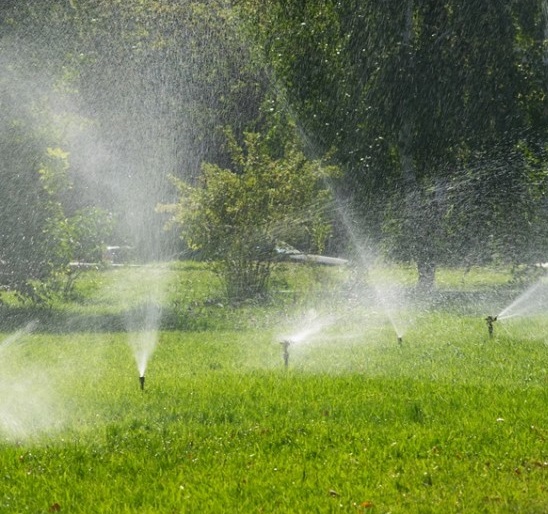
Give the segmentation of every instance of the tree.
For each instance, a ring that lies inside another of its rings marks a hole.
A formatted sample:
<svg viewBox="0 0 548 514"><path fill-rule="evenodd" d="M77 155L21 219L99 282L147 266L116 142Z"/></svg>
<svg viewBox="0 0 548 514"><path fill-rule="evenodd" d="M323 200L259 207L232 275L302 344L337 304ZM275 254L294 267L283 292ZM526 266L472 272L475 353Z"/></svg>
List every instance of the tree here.
<svg viewBox="0 0 548 514"><path fill-rule="evenodd" d="M267 83L260 66L250 58L249 49L239 32L239 24L225 0L145 2L138 0L100 0L89 2L54 0L43 3L23 0L18 2L4 2L0 8L2 77L0 83L6 88L0 99L3 117L0 128L6 136L3 157L4 191L8 191L10 181L19 181L20 209L32 206L36 215L50 202L51 210L39 216L40 223L24 223L34 243L33 258L46 262L36 241L49 232L51 248L58 243L65 262L70 248L75 259L97 255L106 233L95 221L109 211L115 243L133 245L142 258L155 258L173 255L170 241L161 236L163 219L154 213L155 203L169 201L174 193L167 178L169 173L191 180L198 174L202 160L224 164L230 162L226 152L222 152L222 126L231 125L237 137L261 123L261 107ZM70 165L64 171L68 181L52 195L45 192L37 170L48 148L58 148L70 155ZM17 199L12 195L4 204L4 226L17 227L18 212L10 206ZM42 227L53 213L58 222ZM23 257L21 273L30 268L25 266ZM21 158L13 157L21 147Z"/></svg>
<svg viewBox="0 0 548 514"><path fill-rule="evenodd" d="M528 233L528 223L540 217L530 212L532 205L540 206L546 183L544 144L548 130L546 70L543 57L544 25L543 3L538 0L500 2L492 0L484 2L417 0L378 2L357 0L294 4L281 0L264 2L244 1L267 57L287 92L287 98L314 149L335 146L335 157L344 171L343 192L353 192L357 207L372 236L382 239L392 256L416 262L421 284L427 287L433 283L436 266L457 257L480 262L497 255L516 255L516 235ZM475 199L482 205L481 211L458 208ZM452 223L458 219L463 229L455 231ZM466 235L472 233L482 234L476 241ZM469 200L453 195L455 188ZM541 239L529 242L542 247ZM505 223L510 212L514 222Z"/></svg>
<svg viewBox="0 0 548 514"><path fill-rule="evenodd" d="M0 144L3 149L3 159L0 174L2 179L3 191L0 213L0 224L2 228L0 235L0 281L3 287L17 291L21 296L34 299L39 299L36 288L38 283L47 281L55 272L65 267L70 259L67 234L64 227L65 220L62 209L57 197L59 183L65 176L65 154L58 149L48 149L40 156L41 146L39 140L30 138L25 129L15 128L18 120L12 119L13 129L8 131L4 130L0 139Z"/></svg>
<svg viewBox="0 0 548 514"><path fill-rule="evenodd" d="M104 244L103 236L106 225L94 214L96 234L92 236L85 227L91 225L91 219L79 213L72 194L73 178L66 134L75 132L75 127L80 123L70 111L74 99L70 73L63 67L64 55L60 52L53 52L45 43L45 26L53 28L63 19L61 5L37 6L30 2L18 2L0 9L0 23L3 30L0 54L3 70L0 80L0 107L3 111L0 126L0 147L2 155L0 174L2 185L0 192L0 283L2 287L17 292L20 298L42 301L55 292L67 292L70 272L70 263L85 246L89 250L91 238L98 244ZM61 46L64 41L55 41Z"/></svg>
<svg viewBox="0 0 548 514"><path fill-rule="evenodd" d="M102 200L101 206L118 213L118 239L136 247L144 257L172 254L171 244L162 235L162 218L153 214L156 203L170 201L172 189L168 179L169 173L189 181L199 174L202 160L228 166L229 156L223 150L222 126L230 126L239 139L245 130L255 130L266 85L262 70L251 59L249 49L239 32L239 26L232 14L229 3L223 0L146 2L138 0L99 0L95 2L78 2L70 17L75 38L72 42L71 65L77 76L76 85L82 110L93 122L88 138L81 139L75 153L75 164L89 177L98 177L92 186ZM96 167L97 155L105 156L100 167Z"/></svg>
<svg viewBox="0 0 548 514"><path fill-rule="evenodd" d="M329 233L329 208L330 194L323 181L336 174L337 169L320 161L309 161L294 144L289 144L281 156L274 158L267 139L256 133L246 133L243 146L239 146L232 134L228 133L228 144L232 158L232 169L224 169L214 164L204 163L199 183L195 186L174 178L180 196L176 205L162 206L161 210L171 212L173 221L180 230L181 236L192 249L199 250L205 258L217 264L216 269L224 282L228 298L234 302L250 298L264 298L268 290L268 283L272 268L277 262L276 246L280 241L306 237L318 248L322 248Z"/></svg>

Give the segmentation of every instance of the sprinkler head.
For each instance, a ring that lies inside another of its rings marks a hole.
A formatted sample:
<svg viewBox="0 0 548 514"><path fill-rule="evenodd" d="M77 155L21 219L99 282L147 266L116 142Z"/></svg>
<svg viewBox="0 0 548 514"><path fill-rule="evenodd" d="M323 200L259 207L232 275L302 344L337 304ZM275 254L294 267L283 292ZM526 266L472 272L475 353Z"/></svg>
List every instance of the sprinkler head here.
<svg viewBox="0 0 548 514"><path fill-rule="evenodd" d="M145 377L144 375L139 377L140 385L141 390L144 390L145 381Z"/></svg>
<svg viewBox="0 0 548 514"><path fill-rule="evenodd" d="M400 343L400 346L403 342L402 336L398 336L397 339L399 345Z"/></svg>
<svg viewBox="0 0 548 514"><path fill-rule="evenodd" d="M487 324L489 337L492 337L493 335L493 324L496 320L497 322L497 316L487 316L485 319L485 320Z"/></svg>
<svg viewBox="0 0 548 514"><path fill-rule="evenodd" d="M286 368L288 367L289 359L289 352L288 350L291 343L290 341L286 340L279 342L282 346L283 350L283 356L284 364Z"/></svg>

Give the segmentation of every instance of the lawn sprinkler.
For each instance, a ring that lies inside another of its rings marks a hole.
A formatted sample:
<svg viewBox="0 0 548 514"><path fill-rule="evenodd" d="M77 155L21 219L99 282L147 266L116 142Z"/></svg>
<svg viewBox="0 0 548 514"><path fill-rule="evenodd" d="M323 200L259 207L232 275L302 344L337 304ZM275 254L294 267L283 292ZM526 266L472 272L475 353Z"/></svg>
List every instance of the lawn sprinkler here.
<svg viewBox="0 0 548 514"><path fill-rule="evenodd" d="M282 346L283 350L283 355L284 365L287 369L289 362L289 347L291 343L291 341L287 340L285 340L280 342Z"/></svg>
<svg viewBox="0 0 548 514"><path fill-rule="evenodd" d="M397 338L398 344L401 345L402 345L403 341L403 339L401 335L398 335Z"/></svg>
<svg viewBox="0 0 548 514"><path fill-rule="evenodd" d="M145 376L143 375L141 376L139 376L140 386L141 390L144 390L145 380Z"/></svg>
<svg viewBox="0 0 548 514"><path fill-rule="evenodd" d="M497 322L497 316L487 316L485 319L488 329L489 337L493 337L493 324L496 320Z"/></svg>

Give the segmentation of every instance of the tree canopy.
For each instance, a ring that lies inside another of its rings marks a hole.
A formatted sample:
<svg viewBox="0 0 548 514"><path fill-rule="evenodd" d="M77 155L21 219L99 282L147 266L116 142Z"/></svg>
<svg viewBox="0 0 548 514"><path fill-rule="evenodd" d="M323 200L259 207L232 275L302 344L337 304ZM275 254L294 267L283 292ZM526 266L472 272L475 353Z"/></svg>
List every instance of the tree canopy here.
<svg viewBox="0 0 548 514"><path fill-rule="evenodd" d="M431 285L437 265L497 262L534 262L547 254L547 158L548 109L546 51L546 10L541 0L478 1L444 0L289 2L285 0L167 0L146 2L117 0L28 2L4 2L0 8L2 78L0 85L2 163L2 238L0 248L4 277L21 276L9 287L21 287L26 269L30 280L42 279L85 249L95 255L111 224L115 243L136 245L144 259L170 255L176 250L161 228L166 219L154 212L157 203L175 203L179 193L168 177L173 176L194 187L206 180L238 186L240 216L259 201L271 176L258 174L245 189L253 163L236 164L234 148L255 152L258 165L286 162L287 182L298 191L300 175L327 153L342 172L330 185L336 196L352 199L354 221L392 258L416 262L422 282ZM259 151L251 133L269 144L268 152ZM227 126L233 136L231 150L224 143ZM88 216L103 220L101 229ZM344 245L343 230L335 240Z"/></svg>
<svg viewBox="0 0 548 514"><path fill-rule="evenodd" d="M548 119L544 114L548 106L544 42L545 15L541 1L485 2L410 0L381 2L333 1L293 4L280 0L265 2L245 2L246 12L262 30L256 32L279 81L286 87L288 101L312 144L312 150L335 146L337 159L344 167L343 192L355 191L356 206L371 233L391 248L391 255L416 261L426 281L431 281L436 264L458 259L479 263L494 256L515 258L523 243L538 250L521 256L525 258L546 250L541 239L528 229L545 216L544 194L546 190L545 147Z"/></svg>
<svg viewBox="0 0 548 514"><path fill-rule="evenodd" d="M232 158L231 169L224 169L215 164L205 163L199 184L195 186L175 179L179 194L178 203L161 208L172 213L172 223L176 224L179 232L192 249L201 252L202 256L215 263L227 289L227 296L233 301L266 296L272 266L280 259L276 248L283 242L306 241L307 248L323 249L330 232L330 193L325 181L337 174L337 169L318 161L309 161L294 144L288 144L282 156L273 157L267 141L256 133L245 133L244 146L239 146L230 132L227 136Z"/></svg>

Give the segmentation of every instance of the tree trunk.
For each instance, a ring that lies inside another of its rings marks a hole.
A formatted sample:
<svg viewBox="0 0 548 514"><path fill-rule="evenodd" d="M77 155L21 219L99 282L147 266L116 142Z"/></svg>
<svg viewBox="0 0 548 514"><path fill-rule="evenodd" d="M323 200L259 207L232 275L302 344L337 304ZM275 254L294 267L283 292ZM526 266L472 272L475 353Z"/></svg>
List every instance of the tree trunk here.
<svg viewBox="0 0 548 514"><path fill-rule="evenodd" d="M435 272L436 266L433 258L429 256L425 234L429 231L425 224L429 222L428 217L424 217L422 196L420 192L414 155L413 127L414 123L413 109L408 106L413 102L404 102L404 111L398 139L400 160L405 198L405 223L408 230L413 231L410 235L410 255L416 262L418 273L418 289L422 291L428 291L433 288L435 280ZM403 44L407 49L409 61L405 64L406 72L405 80L414 75L414 65L412 44L413 40L413 20L414 0L407 0L405 8L405 23L402 40Z"/></svg>

